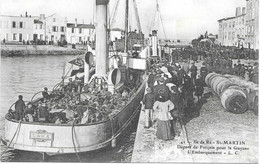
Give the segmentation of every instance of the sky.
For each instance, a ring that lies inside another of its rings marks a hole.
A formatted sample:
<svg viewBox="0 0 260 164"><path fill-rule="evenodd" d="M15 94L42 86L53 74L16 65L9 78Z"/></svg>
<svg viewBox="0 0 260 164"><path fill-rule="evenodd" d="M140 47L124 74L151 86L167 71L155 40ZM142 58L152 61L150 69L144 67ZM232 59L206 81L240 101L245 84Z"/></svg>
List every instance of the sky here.
<svg viewBox="0 0 260 164"><path fill-rule="evenodd" d="M235 16L236 7L246 7L246 0L158 0L161 16L166 35L164 37L161 25L159 29L159 37L169 39L193 39L206 32L214 34L218 34L218 24L217 20L227 17ZM67 18L69 22L73 22L76 17L79 23L88 23L93 22L93 9L94 7L93 0L0 0L0 15L13 15L15 16L24 15L27 10L28 15L37 16L44 14L48 16L54 13L61 15ZM136 0L138 10L143 33L147 36L153 20L156 12L156 0ZM116 22L122 22L120 23L115 23L115 26L123 26L123 20L124 0L120 0L118 12L116 19ZM130 23L133 27L130 29L135 29L136 26L134 13L132 13L133 9L130 8ZM116 0L110 0L109 10L111 14ZM130 0L130 7L132 6L132 0Z"/></svg>

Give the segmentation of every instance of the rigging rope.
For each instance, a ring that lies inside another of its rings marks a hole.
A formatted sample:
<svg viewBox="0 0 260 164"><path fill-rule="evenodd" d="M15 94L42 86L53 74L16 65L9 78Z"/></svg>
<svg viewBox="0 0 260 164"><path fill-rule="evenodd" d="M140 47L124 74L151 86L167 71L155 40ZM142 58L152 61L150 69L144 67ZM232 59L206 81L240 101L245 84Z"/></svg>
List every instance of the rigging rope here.
<svg viewBox="0 0 260 164"><path fill-rule="evenodd" d="M77 157L80 163L81 162L82 162L77 151L74 139L74 129L75 123L77 120L76 118L73 122L72 127L72 140L75 152Z"/></svg>

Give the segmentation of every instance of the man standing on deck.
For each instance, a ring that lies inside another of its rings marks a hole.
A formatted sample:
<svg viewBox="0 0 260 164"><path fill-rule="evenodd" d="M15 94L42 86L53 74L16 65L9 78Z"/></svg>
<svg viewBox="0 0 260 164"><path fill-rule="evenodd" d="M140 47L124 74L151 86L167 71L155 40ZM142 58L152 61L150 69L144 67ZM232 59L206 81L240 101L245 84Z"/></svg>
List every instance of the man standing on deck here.
<svg viewBox="0 0 260 164"><path fill-rule="evenodd" d="M19 100L17 102L16 100L15 107L15 119L18 120L23 120L24 114L25 104L23 100L23 96L21 95L18 96Z"/></svg>

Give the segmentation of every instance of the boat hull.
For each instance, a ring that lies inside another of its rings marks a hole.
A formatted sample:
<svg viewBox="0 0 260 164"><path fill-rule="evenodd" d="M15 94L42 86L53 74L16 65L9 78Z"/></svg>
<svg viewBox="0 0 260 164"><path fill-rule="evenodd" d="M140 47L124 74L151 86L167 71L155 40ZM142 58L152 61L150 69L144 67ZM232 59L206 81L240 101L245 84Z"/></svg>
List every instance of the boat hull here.
<svg viewBox="0 0 260 164"><path fill-rule="evenodd" d="M74 153L81 152L85 152L99 149L110 145L112 140L117 138L131 123L140 111L140 101L142 100L145 89L146 79L141 85L134 95L129 99L128 103L119 113L109 120L101 122L91 124L81 125L56 124L46 123L44 124L35 122L35 123L19 122L15 120L5 119L5 134L4 143L14 149L37 152L56 154Z"/></svg>

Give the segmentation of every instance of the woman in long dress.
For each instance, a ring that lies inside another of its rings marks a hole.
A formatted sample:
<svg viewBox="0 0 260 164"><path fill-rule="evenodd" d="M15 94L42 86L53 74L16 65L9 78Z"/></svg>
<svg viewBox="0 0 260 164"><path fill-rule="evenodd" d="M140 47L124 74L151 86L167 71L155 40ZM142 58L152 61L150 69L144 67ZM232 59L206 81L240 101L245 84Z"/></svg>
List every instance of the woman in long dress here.
<svg viewBox="0 0 260 164"><path fill-rule="evenodd" d="M155 112L157 119L157 130L156 135L158 139L166 140L170 140L174 138L173 134L172 133L171 128L170 119L172 119L172 117L170 113L170 111L174 109L174 104L167 98L160 96L159 95L156 101L153 106L153 108Z"/></svg>

